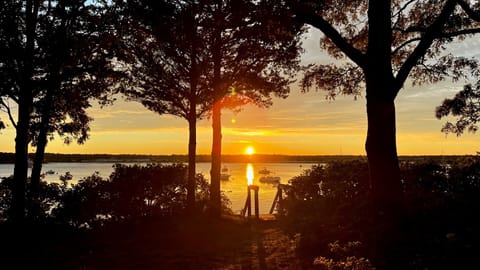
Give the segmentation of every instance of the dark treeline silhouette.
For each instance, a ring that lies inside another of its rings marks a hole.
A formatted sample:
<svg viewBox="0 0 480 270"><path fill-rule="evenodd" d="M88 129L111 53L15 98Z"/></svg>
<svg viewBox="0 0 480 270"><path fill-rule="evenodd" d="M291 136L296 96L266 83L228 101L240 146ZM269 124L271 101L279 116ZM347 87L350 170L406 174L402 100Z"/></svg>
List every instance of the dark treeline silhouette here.
<svg viewBox="0 0 480 270"><path fill-rule="evenodd" d="M188 163L188 155L150 155L128 154L71 154L45 153L44 162L68 162L72 163L91 162L102 162L114 164L117 163L127 163L131 162L142 163ZM222 155L222 162L231 163L316 163L318 164L329 163L333 161L346 161L366 159L366 156L352 155L284 155L256 154L252 156L247 156L243 155ZM418 162L422 162L428 160L439 162L456 162L465 158L465 155L424 155L420 156L417 155L413 156L399 156L399 161ZM0 152L0 164L13 164L15 159L15 153L6 153ZM196 162L211 162L211 155L200 155L196 154ZM30 160L34 158L34 152L29 155Z"/></svg>

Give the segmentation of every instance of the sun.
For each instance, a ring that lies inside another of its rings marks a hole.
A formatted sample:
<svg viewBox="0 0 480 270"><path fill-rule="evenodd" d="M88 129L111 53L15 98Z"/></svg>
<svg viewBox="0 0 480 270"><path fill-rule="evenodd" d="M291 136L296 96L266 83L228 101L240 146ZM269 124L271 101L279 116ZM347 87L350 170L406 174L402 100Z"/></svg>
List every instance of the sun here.
<svg viewBox="0 0 480 270"><path fill-rule="evenodd" d="M248 155L253 155L255 152L255 148L254 150L253 146L249 146L245 149L245 153Z"/></svg>

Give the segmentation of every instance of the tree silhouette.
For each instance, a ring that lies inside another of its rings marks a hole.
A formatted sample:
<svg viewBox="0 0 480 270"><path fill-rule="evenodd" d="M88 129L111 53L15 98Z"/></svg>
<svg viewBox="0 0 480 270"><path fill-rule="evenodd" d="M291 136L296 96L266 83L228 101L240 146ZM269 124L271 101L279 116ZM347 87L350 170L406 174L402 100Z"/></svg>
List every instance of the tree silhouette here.
<svg viewBox="0 0 480 270"><path fill-rule="evenodd" d="M1 11L2 22L1 45L7 53L1 57L0 74L7 79L2 83L2 101L0 105L6 110L17 133L16 141L14 177L15 181L12 206L13 218L18 221L24 218L25 200L25 187L27 175L28 147L31 141L37 147L31 181L33 198L39 187L40 175L47 139L54 131L64 137L67 143L71 140L70 135L82 142L88 137L88 123L91 119L86 114L85 109L91 105L89 99L98 97L107 90L114 72L109 68L111 56L104 45L108 44L107 38L99 32L101 6L88 1L29 1L17 3L13 1L5 5ZM18 121L14 119L7 99L14 101L18 107Z"/></svg>
<svg viewBox="0 0 480 270"><path fill-rule="evenodd" d="M300 1L292 0L288 2L296 12L298 19L322 31L321 48L338 60L334 63L316 65L307 72L301 85L305 91L313 87L326 90L333 99L338 94L360 95L362 89L366 89L366 105L368 128L365 146L369 165L372 193L379 222L385 223L386 232L378 234L378 251L383 252L382 247L398 234L392 231L399 223L402 212L402 191L396 144L395 99L408 77L415 84L434 83L450 77L457 80L476 72L478 60L455 56L445 52L445 44L480 32L478 11L480 4L473 1L454 0L434 1L383 0L323 1ZM379 262L379 269L386 266Z"/></svg>
<svg viewBox="0 0 480 270"><path fill-rule="evenodd" d="M458 118L457 119L456 123L454 123L447 121L442 128L442 132L449 133L453 133L459 136L466 130L470 132L475 132L479 129L477 124L480 120L480 80L474 85L468 84L451 99L445 99L441 105L436 108L436 117L439 119L451 115Z"/></svg>
<svg viewBox="0 0 480 270"><path fill-rule="evenodd" d="M285 8L284 3L276 1L212 1L205 6L207 21L206 28L208 32L206 36L209 42L208 52L211 57L211 65L207 79L210 88L213 92L214 103L212 109L212 129L213 133L212 144L211 188L210 192L213 215L220 216L221 137L221 120L222 100L230 94L232 90L247 98L252 102L260 106L270 106L272 95L279 97L286 97L295 72L298 68L299 44L299 33L301 33L301 25L292 18L291 11Z"/></svg>
<svg viewBox="0 0 480 270"><path fill-rule="evenodd" d="M37 35L36 31L40 1L27 0L25 1L4 1L0 10L1 33L0 38L0 47L2 51L0 70L4 79L1 84L2 88L2 104L4 104L4 97L12 98L18 105L17 119L16 124L14 182L12 193L12 203L11 208L13 221L19 223L23 221L25 210L25 186L27 177L28 161L29 127L33 103L34 88L33 83L34 65L35 43Z"/></svg>
<svg viewBox="0 0 480 270"><path fill-rule="evenodd" d="M150 110L160 114L169 114L186 119L189 125L187 199L189 208L193 209L195 203L196 171L196 128L197 120L202 119L208 111L212 103L211 93L205 84L205 72L208 68L209 60L205 52L205 41L202 37L203 31L201 24L203 19L199 14L200 5L193 2L159 1L128 2L118 1L116 6L124 16L124 20L119 22L123 31L119 37L124 47L123 55L120 59L128 65L130 80L123 91L129 99L138 101Z"/></svg>
<svg viewBox="0 0 480 270"><path fill-rule="evenodd" d="M395 213L400 206L402 200L396 143L395 110L394 100L408 78L412 80L412 84L434 83L450 77L455 80L467 77L469 71L476 72L477 60L454 56L445 52L445 44L457 39L461 39L479 32L478 24L479 16L478 12L479 4L458 0L432 1L372 1L290 1L297 13L299 19L323 32L324 36L321 41L321 48L340 61L332 64L317 65L306 73L302 83L303 90L307 90L313 87L324 89L333 97L338 94L360 95L362 88L366 89L368 128L366 143L366 150L369 163L373 195L381 212Z"/></svg>
<svg viewBox="0 0 480 270"><path fill-rule="evenodd" d="M36 85L38 89L35 94L34 110L32 115L31 132L32 142L36 149L31 178L32 192L35 193L38 187L45 150L49 136L52 140L54 132L63 138L64 143L68 144L73 140L80 144L84 143L88 139L89 123L92 119L86 114L86 109L90 107L92 99L99 99L101 104L110 103L109 90L116 73L111 66L112 51L109 44L111 38L107 28L105 28L101 18L105 12L104 7L98 5L86 4L86 1L62 2L49 1L45 15L39 18L39 30L42 34L38 39L39 49L42 53L37 61L37 67L43 74L43 80L38 81Z"/></svg>
<svg viewBox="0 0 480 270"><path fill-rule="evenodd" d="M216 216L220 214L221 199L220 192L221 125L220 116L222 107L230 108L247 103L253 103L263 107L271 104L271 94L286 98L294 70L298 67L299 41L296 35L300 28L299 24L292 21L287 27L273 21L282 16L280 6L266 1L261 1L255 4L250 1L213 1L175 1L117 2L117 6L130 11L124 18L130 30L120 35L126 48L123 60L126 64L125 69L131 79L124 91L130 98L137 100L151 110L161 114L166 113L178 116L187 120L189 124L189 171L188 198L190 207L194 204L195 173L196 121L202 118L208 113L212 116L213 136L211 180L211 206Z"/></svg>

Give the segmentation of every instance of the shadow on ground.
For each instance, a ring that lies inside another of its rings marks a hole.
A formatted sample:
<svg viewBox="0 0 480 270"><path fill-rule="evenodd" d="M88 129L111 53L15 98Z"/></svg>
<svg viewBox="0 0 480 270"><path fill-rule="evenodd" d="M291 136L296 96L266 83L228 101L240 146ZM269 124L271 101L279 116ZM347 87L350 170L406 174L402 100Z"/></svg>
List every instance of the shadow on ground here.
<svg viewBox="0 0 480 270"><path fill-rule="evenodd" d="M301 269L301 264L296 255L294 241L278 229L275 221L252 222L237 218L224 218L217 220L200 217L152 220L119 225L109 225L92 231L76 232L59 229L37 227L29 230L19 239L15 237L15 230L3 229L0 234L4 240L0 251L4 266L9 265L6 269L140 269L237 269Z"/></svg>

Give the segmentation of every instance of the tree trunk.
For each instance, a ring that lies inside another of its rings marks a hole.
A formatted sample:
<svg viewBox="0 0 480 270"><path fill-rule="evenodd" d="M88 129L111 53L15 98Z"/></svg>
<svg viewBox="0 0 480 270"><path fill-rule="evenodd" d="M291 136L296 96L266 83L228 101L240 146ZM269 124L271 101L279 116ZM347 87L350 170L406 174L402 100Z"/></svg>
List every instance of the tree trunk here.
<svg viewBox="0 0 480 270"><path fill-rule="evenodd" d="M400 175L396 145L395 109L394 100L386 100L367 98L367 106L368 128L366 143L366 149L369 165L371 186L373 194L374 201L380 211L386 213L396 213L401 205L402 199L401 192Z"/></svg>
<svg viewBox="0 0 480 270"><path fill-rule="evenodd" d="M369 167L371 188L373 202L371 215L370 218L375 222L376 226L375 233L371 237L369 245L373 253L369 256L375 264L376 269L382 270L387 269L403 269L398 267L403 263L395 260L396 249L400 246L401 238L401 222L403 214L403 199L396 145L396 131L395 108L394 99L393 95L383 94L392 92L386 80L379 79L378 75L374 86L369 88L367 82L367 105L368 131L366 141L366 149Z"/></svg>
<svg viewBox="0 0 480 270"><path fill-rule="evenodd" d="M28 173L28 158L29 130L33 99L32 77L33 69L33 63L35 40L35 34L37 19L39 5L39 1L27 0L25 6L26 32L26 40L23 67L21 77L22 79L18 101L18 118L16 130L15 147L14 187L13 185L12 198L11 213L13 222L19 224L23 223L25 216L25 189Z"/></svg>
<svg viewBox="0 0 480 270"><path fill-rule="evenodd" d="M194 210L195 206L196 179L196 174L196 115L190 117L188 121L189 125L189 136L188 159L188 170L187 191L187 210L191 212Z"/></svg>
<svg viewBox="0 0 480 270"><path fill-rule="evenodd" d="M44 159L45 151L47 142L47 138L48 122L46 127L44 123L43 124L44 118L42 115L42 122L40 125L40 129L39 134L37 139L37 143L35 155L33 162L33 165L31 175L31 194L32 198L36 198L38 195L40 183L40 179L42 167Z"/></svg>
<svg viewBox="0 0 480 270"><path fill-rule="evenodd" d="M52 94L53 90L49 90L46 95L45 99L45 103L42 109L42 114L39 133L38 135L37 142L36 150L31 174L31 196L34 200L37 198L39 190L41 172L44 159L46 146L48 141L47 140L48 133L51 113L51 105L53 97Z"/></svg>
<svg viewBox="0 0 480 270"><path fill-rule="evenodd" d="M212 142L211 165L211 169L210 173L211 177L210 194L211 207L212 215L216 217L220 217L221 213L221 197L220 186L221 164L221 142L222 138L221 131L221 102L217 102L213 105L212 116L212 125L213 135Z"/></svg>
<svg viewBox="0 0 480 270"><path fill-rule="evenodd" d="M14 184L12 194L12 204L11 206L12 222L19 224L23 222L25 215L25 188L28 171L28 156L29 134L30 112L31 108L30 95L26 94L21 94L21 96L18 108L18 120L16 129L15 148ZM26 89L22 89L24 93Z"/></svg>

